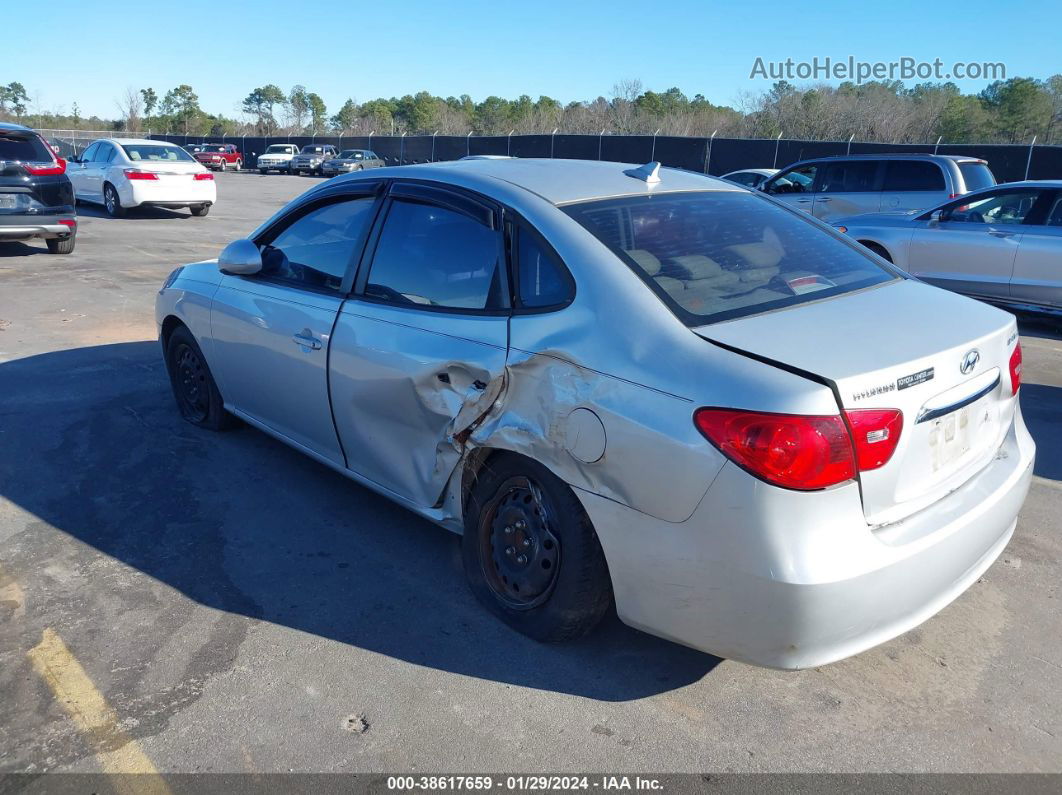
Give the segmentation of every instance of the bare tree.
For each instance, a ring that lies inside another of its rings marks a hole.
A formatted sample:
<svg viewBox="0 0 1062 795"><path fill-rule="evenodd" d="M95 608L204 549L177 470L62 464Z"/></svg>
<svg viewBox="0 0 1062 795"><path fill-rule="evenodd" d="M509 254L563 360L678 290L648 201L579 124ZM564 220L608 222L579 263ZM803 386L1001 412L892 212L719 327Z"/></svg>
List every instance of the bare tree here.
<svg viewBox="0 0 1062 795"><path fill-rule="evenodd" d="M123 96L115 101L125 125L125 129L131 131L139 131L144 105L144 98L140 91L132 87L127 87Z"/></svg>

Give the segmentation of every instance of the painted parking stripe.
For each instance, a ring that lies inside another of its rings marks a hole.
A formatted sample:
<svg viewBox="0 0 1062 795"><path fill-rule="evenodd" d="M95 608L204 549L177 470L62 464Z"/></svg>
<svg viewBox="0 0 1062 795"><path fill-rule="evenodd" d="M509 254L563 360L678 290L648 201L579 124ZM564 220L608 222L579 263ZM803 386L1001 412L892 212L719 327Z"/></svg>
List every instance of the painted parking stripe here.
<svg viewBox="0 0 1062 795"><path fill-rule="evenodd" d="M112 782L119 793L149 793L153 795L169 795L170 791L149 758L144 754L139 745L120 728L117 715L57 633L50 628L44 630L41 642L29 651L28 655L35 670L48 685L56 699L92 745L97 748L112 748L116 750L100 750L95 757L104 773L119 776ZM133 777L124 774L147 774Z"/></svg>

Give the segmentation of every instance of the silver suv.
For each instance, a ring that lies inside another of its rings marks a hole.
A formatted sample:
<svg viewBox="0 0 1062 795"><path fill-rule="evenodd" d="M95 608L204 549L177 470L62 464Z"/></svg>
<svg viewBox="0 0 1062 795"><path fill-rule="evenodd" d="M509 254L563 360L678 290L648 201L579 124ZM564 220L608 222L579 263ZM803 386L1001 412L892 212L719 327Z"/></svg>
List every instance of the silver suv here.
<svg viewBox="0 0 1062 795"><path fill-rule="evenodd" d="M762 185L761 189L784 202L824 220L873 212L907 211L927 208L972 191L995 185L996 180L985 160L971 157L922 154L840 156L801 161L781 171Z"/></svg>

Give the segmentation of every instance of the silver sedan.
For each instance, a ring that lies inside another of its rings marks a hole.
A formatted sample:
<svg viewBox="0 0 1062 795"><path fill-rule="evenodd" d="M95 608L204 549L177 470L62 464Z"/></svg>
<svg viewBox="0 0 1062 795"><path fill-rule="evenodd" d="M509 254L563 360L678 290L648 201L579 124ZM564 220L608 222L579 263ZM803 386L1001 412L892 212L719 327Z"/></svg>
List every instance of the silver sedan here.
<svg viewBox="0 0 1062 795"><path fill-rule="evenodd" d="M905 271L932 284L1013 308L1053 313L1062 311L1062 181L1029 181L1004 184L972 193L920 212L868 214L835 220L834 225Z"/></svg>
<svg viewBox="0 0 1062 795"><path fill-rule="evenodd" d="M842 235L762 194L694 173L603 162L515 159L413 165L338 177L304 194L214 260L185 266L170 274L156 300L160 339L179 411L193 425L220 430L238 418L462 537L465 573L478 600L511 627L541 641L565 640L588 633L614 603L620 619L639 629L723 656L782 669L815 666L865 650L926 620L978 579L1009 541L1031 479L1035 448L1019 412L1021 352L1012 315L911 279Z"/></svg>

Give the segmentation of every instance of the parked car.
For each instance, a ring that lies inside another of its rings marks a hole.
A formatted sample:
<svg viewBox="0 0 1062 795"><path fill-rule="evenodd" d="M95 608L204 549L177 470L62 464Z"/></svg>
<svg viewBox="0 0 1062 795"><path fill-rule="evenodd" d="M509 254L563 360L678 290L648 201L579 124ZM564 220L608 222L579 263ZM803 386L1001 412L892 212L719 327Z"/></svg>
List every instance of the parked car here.
<svg viewBox="0 0 1062 795"><path fill-rule="evenodd" d="M265 174L272 170L291 172L291 161L299 151L298 146L293 144L271 144L257 160L257 167L260 174Z"/></svg>
<svg viewBox="0 0 1062 795"><path fill-rule="evenodd" d="M589 632L614 602L620 618L632 626L721 656L785 669L816 666L872 647L921 623L972 585L1006 547L1032 476L1034 449L1018 404L1022 356L1013 315L909 278L850 239L760 194L695 173L594 161L523 159L465 161L380 169L338 177L297 198L244 240L234 241L214 260L176 269L155 298L160 338L179 411L192 424L219 430L236 416L428 519L461 534L465 573L476 596L503 621L535 639L562 640Z"/></svg>
<svg viewBox="0 0 1062 795"><path fill-rule="evenodd" d="M0 122L0 243L43 238L50 254L70 254L75 248L77 227L74 194L66 169L66 162L32 129L20 125Z"/></svg>
<svg viewBox="0 0 1062 795"><path fill-rule="evenodd" d="M181 147L190 154L194 155L194 154L204 150L204 144L185 144Z"/></svg>
<svg viewBox="0 0 1062 795"><path fill-rule="evenodd" d="M824 220L864 213L884 211L905 211L923 209L974 190L995 185L996 181L986 161L977 158L926 154L840 156L801 161L783 170L762 184L762 190L784 202Z"/></svg>
<svg viewBox="0 0 1062 795"><path fill-rule="evenodd" d="M351 149L342 151L334 158L324 160L321 164L321 173L326 176L333 176L337 174L386 166L385 162L370 150Z"/></svg>
<svg viewBox="0 0 1062 795"><path fill-rule="evenodd" d="M102 204L112 217L123 217L128 209L143 206L171 208L189 208L193 216L206 216L216 200L216 185L212 173L182 148L164 141L114 138L99 140L89 146L80 157L71 159L68 171L78 201Z"/></svg>
<svg viewBox="0 0 1062 795"><path fill-rule="evenodd" d="M303 173L320 174L322 165L325 160L334 158L339 154L335 146L328 144L305 145L300 152L291 161L291 173L298 176Z"/></svg>
<svg viewBox="0 0 1062 795"><path fill-rule="evenodd" d="M770 177L778 173L778 169L772 168L768 169L764 168L753 168L734 171L721 176L720 178L748 187L753 188L757 187Z"/></svg>
<svg viewBox="0 0 1062 795"><path fill-rule="evenodd" d="M862 215L834 221L840 229L890 262L922 280L961 293L1018 309L1059 313L1062 309L1062 181L1027 181L1006 184L978 191L920 213Z"/></svg>
<svg viewBox="0 0 1062 795"><path fill-rule="evenodd" d="M243 155L234 144L203 144L199 151L195 152L193 156L197 161L213 170L224 171L230 168L236 171L241 171L243 163Z"/></svg>

